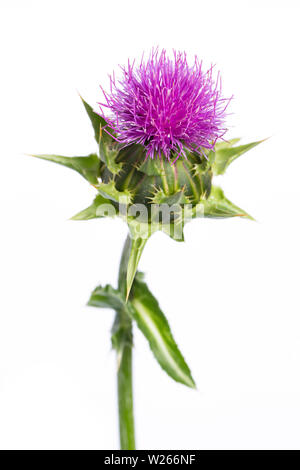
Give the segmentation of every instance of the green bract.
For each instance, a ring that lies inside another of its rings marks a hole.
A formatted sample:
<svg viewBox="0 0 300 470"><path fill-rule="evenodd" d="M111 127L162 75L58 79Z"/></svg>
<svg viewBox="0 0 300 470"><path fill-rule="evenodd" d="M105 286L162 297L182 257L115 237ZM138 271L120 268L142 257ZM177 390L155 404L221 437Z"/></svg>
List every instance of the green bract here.
<svg viewBox="0 0 300 470"><path fill-rule="evenodd" d="M171 333L169 325L156 300L149 290L140 274L136 275L138 264L146 242L154 232L161 230L177 241L183 241L183 226L190 220L197 217L217 218L240 217L251 219L251 216L228 200L221 189L212 184L213 176L223 174L231 163L237 158L261 142L257 142L238 146L239 138L216 144L215 152L203 150L203 156L186 150L186 158L182 157L172 164L166 159L145 159L145 148L136 144L123 147L103 129L104 125L112 136L114 131L107 127L105 120L93 111L86 102L82 100L93 127L97 144L97 152L86 156L67 157L55 155L34 155L37 157L58 163L77 171L97 190L97 194L90 206L73 216L72 220L86 220L118 215L128 223L130 235L126 243L121 264L118 290L110 286L96 288L90 298L89 305L104 308L113 308L117 313L113 329L112 341L119 354L119 361L125 360L124 352L131 343L131 320L133 319L147 339L156 358L163 369L175 380L191 387L195 385L189 369L177 347Z"/></svg>

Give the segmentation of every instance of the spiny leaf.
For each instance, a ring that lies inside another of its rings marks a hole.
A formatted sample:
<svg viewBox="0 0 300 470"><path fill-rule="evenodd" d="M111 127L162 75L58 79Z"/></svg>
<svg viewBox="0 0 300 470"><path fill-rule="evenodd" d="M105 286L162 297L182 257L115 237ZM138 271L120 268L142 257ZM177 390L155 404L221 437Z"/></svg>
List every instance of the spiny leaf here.
<svg viewBox="0 0 300 470"><path fill-rule="evenodd" d="M87 156L71 157L56 155L40 154L42 155L31 155L33 156L42 159L54 162L67 167L76 171L80 174L92 184L97 184L100 171L100 165L101 165L99 157L95 154L91 154Z"/></svg>
<svg viewBox="0 0 300 470"><path fill-rule="evenodd" d="M213 186L209 198L200 202L200 203L193 208L194 213L194 217L222 218L234 217L238 216L243 217L254 220L250 215L240 208L228 200L224 195L223 190L219 187Z"/></svg>
<svg viewBox="0 0 300 470"><path fill-rule="evenodd" d="M92 107L80 96L80 97L88 115L91 121L94 130L96 143L97 142L99 145L100 127L104 128L103 127L107 126L107 122L98 114L94 112ZM107 128L110 132L110 128L107 127Z"/></svg>
<svg viewBox="0 0 300 470"><path fill-rule="evenodd" d="M117 310L124 308L125 304L124 298L119 291L115 289L110 285L103 286L105 287L100 286L96 287L92 293L87 305L101 308L111 308Z"/></svg>
<svg viewBox="0 0 300 470"><path fill-rule="evenodd" d="M72 217L71 220L88 220L96 218L101 218L107 216L112 216L116 215L116 210L109 199L104 198L103 196L99 194L95 198L92 204Z"/></svg>
<svg viewBox="0 0 300 470"><path fill-rule="evenodd" d="M215 148L216 151L218 151L224 148L228 148L231 147L237 143L242 139L239 138L235 138L227 140L226 140L216 143Z"/></svg>
<svg viewBox="0 0 300 470"><path fill-rule="evenodd" d="M122 164L115 163L115 160L120 150L119 145L111 136L113 136L114 132L103 118L93 111L92 107L81 97L82 101L93 126L95 134L95 138L99 146L99 152L101 160L105 163L108 169L114 174L118 174L122 168Z"/></svg>
<svg viewBox="0 0 300 470"><path fill-rule="evenodd" d="M149 238L136 237L138 238L131 238L130 253L128 261L126 277L126 300L128 299L130 292L135 276L141 256L148 239Z"/></svg>
<svg viewBox="0 0 300 470"><path fill-rule="evenodd" d="M132 197L132 193L128 190L122 191L118 191L116 188L115 183L112 179L109 183L101 183L95 186L97 190L98 190L100 194L109 199L120 204L126 204L126 205L130 204Z"/></svg>
<svg viewBox="0 0 300 470"><path fill-rule="evenodd" d="M117 350L118 354L118 361L121 361L124 349L127 344L131 347L132 341L132 332L130 322L130 318L128 310L128 305L126 305L124 297L120 291L115 289L110 285L103 286L98 286L92 293L88 303L89 306L93 306L99 308L109 308L114 309L117 313L112 329L112 334L111 339L113 348ZM122 311L127 313L124 315L120 315L121 310Z"/></svg>
<svg viewBox="0 0 300 470"><path fill-rule="evenodd" d="M216 150L212 167L213 171L215 175L219 175L224 173L229 165L236 159L246 152L253 148L265 140L254 142L248 144L235 147L228 146L224 146Z"/></svg>
<svg viewBox="0 0 300 470"><path fill-rule="evenodd" d="M155 357L161 366L174 380L190 387L195 388L195 384L190 371L174 340L167 320L160 308L157 301L141 278L137 276L134 283L132 296L128 305L129 312L148 341L151 349Z"/></svg>
<svg viewBox="0 0 300 470"><path fill-rule="evenodd" d="M139 217L127 217L127 223L129 228L130 234L130 244L128 247L129 256L126 260L127 267L126 268L126 286L125 290L126 294L126 299L127 301L131 289L142 253L147 242L151 235L160 229L160 225L156 223L152 223L139 220Z"/></svg>
<svg viewBox="0 0 300 470"><path fill-rule="evenodd" d="M157 225L152 225L147 222L141 222L133 217L126 217L126 220L130 233L127 238L121 261L118 284L120 289L127 301L131 290L132 284L134 280L138 266L138 264L145 246L152 233L159 229Z"/></svg>

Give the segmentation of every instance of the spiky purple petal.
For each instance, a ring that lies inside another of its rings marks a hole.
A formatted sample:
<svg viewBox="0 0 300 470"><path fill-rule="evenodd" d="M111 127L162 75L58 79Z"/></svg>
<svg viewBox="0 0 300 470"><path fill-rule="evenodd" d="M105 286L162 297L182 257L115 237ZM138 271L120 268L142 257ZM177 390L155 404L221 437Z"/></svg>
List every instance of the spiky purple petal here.
<svg viewBox="0 0 300 470"><path fill-rule="evenodd" d="M221 96L221 87L219 73L215 81L213 77L213 66L206 73L202 69L202 65L196 57L193 66L188 65L186 54L174 51L174 59L169 58L164 49L159 53L157 49L152 51L147 61L142 58L140 65L135 67L134 62L122 67L122 79L116 82L114 75L110 77L110 93L103 92L106 103L99 103L103 116L117 135L116 139L125 145L135 143L143 145L146 149L146 157L152 158L163 155L170 159L177 160L181 155L185 156L184 148L201 153L203 148L213 149L217 140L222 138L226 131L224 127L225 112L229 101ZM108 110L109 116L103 111L103 107Z"/></svg>

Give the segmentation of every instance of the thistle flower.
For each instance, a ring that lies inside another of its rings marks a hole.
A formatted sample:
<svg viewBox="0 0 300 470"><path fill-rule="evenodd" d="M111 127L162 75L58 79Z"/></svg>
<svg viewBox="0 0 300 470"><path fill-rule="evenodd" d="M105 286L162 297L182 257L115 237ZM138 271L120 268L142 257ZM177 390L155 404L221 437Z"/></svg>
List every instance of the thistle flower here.
<svg viewBox="0 0 300 470"><path fill-rule="evenodd" d="M135 143L143 145L146 149L146 158L151 158L164 156L169 160L175 161L181 156L186 157L185 149L198 153L203 154L203 149L214 149L215 143L222 138L226 131L224 125L225 111L230 100L221 97L221 83L219 73L214 81L212 66L207 72L203 71L201 62L195 57L194 64L190 67L185 53L175 51L173 60L168 57L164 49L160 52L156 49L150 53L148 60L142 58L139 67L129 61L127 67L121 66L122 78L116 82L115 76L110 76L110 93L106 93L102 88L106 103L99 103L101 110L102 116L117 135L116 140L127 145ZM108 110L107 116L103 108Z"/></svg>
<svg viewBox="0 0 300 470"><path fill-rule="evenodd" d="M117 83L112 77L110 94L104 94L107 103L101 105L110 111L111 116L106 117L95 112L91 106L82 99L85 108L92 124L98 151L86 156L35 155L40 158L61 164L78 172L98 191L91 205L74 216L72 220L87 220L117 215L127 222L129 231L121 259L117 289L110 285L98 286L92 293L88 304L95 307L115 309L116 315L112 330L112 345L116 349L118 362L118 380L120 440L122 450L135 449L133 409L132 371L131 367L133 340L132 322L135 322L148 341L155 358L167 374L176 381L193 388L195 384L190 371L172 335L169 324L156 299L150 291L141 273L137 272L138 264L147 241L155 231L161 230L177 241L183 241L183 227L191 218L202 217L219 219L233 217L251 218L247 213L226 198L221 188L213 185L213 177L224 173L234 160L261 142L238 145L239 139L217 142L223 140L225 111L229 101L221 97L219 74L214 82L212 68L205 72L196 58L193 66L189 67L185 53L174 53L174 60L169 59L164 51L153 50L147 62L143 59L136 69L134 63L122 68L124 78ZM98 245L95 250L97 264Z"/></svg>

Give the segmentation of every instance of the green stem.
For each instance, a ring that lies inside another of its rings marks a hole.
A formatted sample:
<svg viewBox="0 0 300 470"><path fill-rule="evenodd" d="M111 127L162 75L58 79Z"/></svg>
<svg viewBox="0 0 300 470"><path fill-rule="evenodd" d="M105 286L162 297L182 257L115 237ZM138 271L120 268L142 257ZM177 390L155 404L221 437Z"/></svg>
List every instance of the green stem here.
<svg viewBox="0 0 300 470"><path fill-rule="evenodd" d="M133 405L132 375L132 344L123 346L121 361L120 361L118 371L118 395L119 417L119 426L121 450L134 450L135 448L134 426Z"/></svg>
<svg viewBox="0 0 300 470"><path fill-rule="evenodd" d="M118 362L118 397L119 419L119 426L121 450L135 450L134 422L133 401L132 372L132 349L133 345L132 330L132 323L130 318L125 311L118 311L115 322L120 333L119 339ZM119 269L119 288L126 296L126 276L131 244L131 240L128 235L124 246Z"/></svg>

